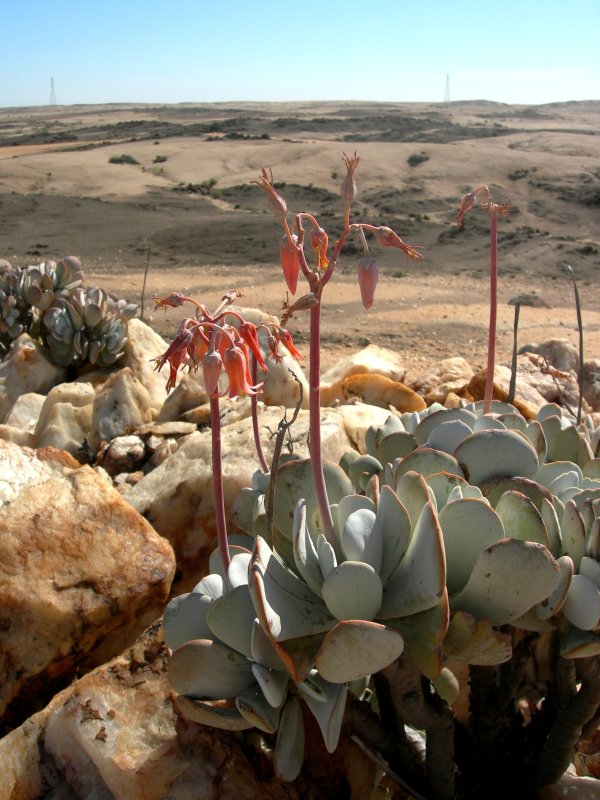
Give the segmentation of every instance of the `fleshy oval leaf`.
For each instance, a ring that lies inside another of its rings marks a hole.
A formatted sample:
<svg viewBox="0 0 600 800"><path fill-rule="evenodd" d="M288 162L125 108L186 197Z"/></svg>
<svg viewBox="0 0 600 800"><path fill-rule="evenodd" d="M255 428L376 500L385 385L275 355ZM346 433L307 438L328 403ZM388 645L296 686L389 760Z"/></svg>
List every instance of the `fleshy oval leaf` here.
<svg viewBox="0 0 600 800"><path fill-rule="evenodd" d="M481 553L492 544L505 537L504 527L498 515L485 500L463 499L445 505L438 516L442 532L446 557L447 583L448 590L451 595L459 593L466 585L473 569Z"/></svg>
<svg viewBox="0 0 600 800"><path fill-rule="evenodd" d="M560 571L559 566L547 549L541 544L513 539L503 539L490 547L481 554L463 591L451 600L452 611L467 611L478 619L486 619L493 625L502 625L518 618L552 594L558 584Z"/></svg>
<svg viewBox="0 0 600 800"><path fill-rule="evenodd" d="M503 525L506 537L515 538L525 541L531 541L540 543L550 549L550 544L548 534L540 513L531 500L525 495L517 491L512 490L504 493L499 500L495 510Z"/></svg>
<svg viewBox="0 0 600 800"><path fill-rule="evenodd" d="M381 579L372 566L363 562L351 561L345 561L340 564L329 574L322 587L323 598L331 614L338 620L372 620L377 614L381 605L383 587Z"/></svg>
<svg viewBox="0 0 600 800"><path fill-rule="evenodd" d="M255 680L251 668L251 662L240 654L223 644L205 639L197 639L186 643L174 651L169 661L168 674L171 685L177 693L201 699L211 699L215 700L235 696L253 684Z"/></svg>
<svg viewBox="0 0 600 800"><path fill-rule="evenodd" d="M300 773L304 759L305 733L304 723L300 703L296 697L290 696L287 701L281 713L278 734L274 754L274 764L275 772L278 778L285 781L294 781Z"/></svg>
<svg viewBox="0 0 600 800"><path fill-rule="evenodd" d="M333 683L344 683L353 681L379 671L390 664L401 655L404 645L403 638L399 631L371 621L355 620L347 620L339 623L326 635L316 659L316 668L323 678Z"/></svg>
<svg viewBox="0 0 600 800"><path fill-rule="evenodd" d="M496 477L508 477L521 476L527 478L534 478L538 470L538 459L536 451L527 438L512 430L487 430L473 434L462 442L455 451L455 456L465 476L470 483L479 485Z"/></svg>
<svg viewBox="0 0 600 800"><path fill-rule="evenodd" d="M383 601L377 618L384 619L408 616L434 607L439 601L445 591L446 567L441 528L432 502L427 502L422 511L415 526L406 552L384 590Z"/></svg>
<svg viewBox="0 0 600 800"><path fill-rule="evenodd" d="M183 695L177 695L174 699L174 704L178 711L187 719L193 722L224 730L234 731L247 730L253 727L252 723L245 719L238 711L234 700L229 699L225 701L203 701Z"/></svg>
<svg viewBox="0 0 600 800"><path fill-rule="evenodd" d="M565 617L576 627L582 630L589 631L597 627L600 621L600 592L594 581L584 575L573 575L564 603L561 610Z"/></svg>
<svg viewBox="0 0 600 800"><path fill-rule="evenodd" d="M170 649L175 650L186 642L195 639L212 638L213 634L206 620L206 613L211 604L211 598L199 593L189 593L173 598L165 608L162 623L164 639Z"/></svg>

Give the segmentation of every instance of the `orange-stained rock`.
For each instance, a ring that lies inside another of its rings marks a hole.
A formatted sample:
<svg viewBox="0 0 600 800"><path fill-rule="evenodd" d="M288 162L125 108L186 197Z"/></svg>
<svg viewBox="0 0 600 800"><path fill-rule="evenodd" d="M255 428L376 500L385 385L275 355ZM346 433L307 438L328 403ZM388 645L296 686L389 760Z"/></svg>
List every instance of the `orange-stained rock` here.
<svg viewBox="0 0 600 800"><path fill-rule="evenodd" d="M160 614L168 596L175 566L172 548L125 500L88 466L82 466L66 452L47 448L37 451L0 441L0 717L9 709L6 722L21 718L37 694L73 675L79 663L94 664L114 655Z"/></svg>
<svg viewBox="0 0 600 800"><path fill-rule="evenodd" d="M401 383L377 374L355 374L343 380L341 386L345 399L358 398L368 404L385 408L392 406L402 412L420 411L427 407L423 398L410 388Z"/></svg>

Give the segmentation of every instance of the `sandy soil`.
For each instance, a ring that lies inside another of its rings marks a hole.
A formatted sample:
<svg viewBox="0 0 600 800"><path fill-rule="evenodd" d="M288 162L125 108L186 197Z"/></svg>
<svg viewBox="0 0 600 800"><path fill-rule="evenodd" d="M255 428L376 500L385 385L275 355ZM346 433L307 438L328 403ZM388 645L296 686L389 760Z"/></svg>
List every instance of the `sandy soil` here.
<svg viewBox="0 0 600 800"><path fill-rule="evenodd" d="M566 264L573 265L582 292L587 357L600 357L600 294L596 277L600 261L598 214L600 199L599 141L600 103L576 103L535 107L515 107L486 103L422 105L364 104L254 104L185 106L89 106L0 110L0 255L19 265L74 253L82 259L88 280L131 299L140 299L146 262L149 266L145 297L145 317L167 338L178 324L175 313L154 315L150 298L178 288L214 306L224 291L234 288L244 291L243 303L277 314L286 296L277 260L280 231L266 209L264 194L251 184L263 166L270 166L291 211L309 210L334 237L341 226L339 186L343 171L341 153L357 150L361 158L354 220L389 225L410 243L423 246L424 262L406 262L400 253L372 246L382 271L374 305L367 313L360 304L355 272L358 248L344 254L324 299L324 367L371 341L401 353L412 377L443 357L462 354L475 366L484 366L488 310L489 223L483 211L470 212L460 233L453 224L462 193L487 182L498 200L508 199L513 207L509 219L500 221L499 360L508 360L512 347L513 299L528 292L548 306L522 308L519 343L559 336L577 342L576 317ZM306 319L294 318L289 327L302 348L306 343ZM125 154L138 163L110 163Z"/></svg>

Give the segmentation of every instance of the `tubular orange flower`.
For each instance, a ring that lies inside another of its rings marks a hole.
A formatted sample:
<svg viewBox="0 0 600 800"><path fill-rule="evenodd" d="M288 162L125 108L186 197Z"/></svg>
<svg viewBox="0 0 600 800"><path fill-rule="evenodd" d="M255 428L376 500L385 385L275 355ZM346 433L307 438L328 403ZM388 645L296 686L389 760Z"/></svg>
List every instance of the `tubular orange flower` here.
<svg viewBox="0 0 600 800"><path fill-rule="evenodd" d="M293 295L296 293L298 278L300 270L300 262L298 248L295 243L298 241L296 234L292 234L292 243L286 233L282 238L280 242L280 259L285 281L289 291Z"/></svg>
<svg viewBox="0 0 600 800"><path fill-rule="evenodd" d="M223 365L227 373L229 380L229 398L233 399L241 396L257 394L262 386L262 383L252 386L248 379L248 368L247 361L242 350L238 347L234 345L226 350L223 357Z"/></svg>
<svg viewBox="0 0 600 800"><path fill-rule="evenodd" d="M155 370L160 371L165 363L169 363L170 372L166 387L167 393L175 386L177 373L181 365L187 363L188 349L193 340L193 333L187 328L181 328L169 345L166 351L161 355L151 360L156 362Z"/></svg>
<svg viewBox="0 0 600 800"><path fill-rule="evenodd" d="M239 334L254 356L261 370L267 372L267 366L264 360L258 341L257 329L255 325L248 321L246 321L239 326Z"/></svg>
<svg viewBox="0 0 600 800"><path fill-rule="evenodd" d="M361 294L362 303L365 308L369 309L373 303L375 291L378 280L378 269L376 260L368 254L359 260L358 265L358 281Z"/></svg>
<svg viewBox="0 0 600 800"><path fill-rule="evenodd" d="M377 228L370 226L362 226L372 230L377 241L381 246L395 247L402 250L406 254L409 259L420 260L424 257L412 246L403 241L392 229L386 226L381 226Z"/></svg>
<svg viewBox="0 0 600 800"><path fill-rule="evenodd" d="M299 361L303 358L300 353L296 348L293 342L291 335L287 329L283 328L279 328L275 334L276 338L283 344L295 360Z"/></svg>
<svg viewBox="0 0 600 800"><path fill-rule="evenodd" d="M210 343L209 339L202 329L201 325L197 325L191 329L192 335L192 340L188 347L188 356L196 369L202 362L202 361L209 349Z"/></svg>
<svg viewBox="0 0 600 800"><path fill-rule="evenodd" d="M327 256L328 238L326 231L323 228L319 227L311 229L310 238L312 247L315 254L316 265L321 268L325 268L329 265L329 260Z"/></svg>
<svg viewBox="0 0 600 800"><path fill-rule="evenodd" d="M282 221L285 220L287 213L287 206L285 201L278 193L275 189L273 179L272 170L269 170L269 174L264 167L258 181L251 181L263 189L267 195L270 209L274 216Z"/></svg>

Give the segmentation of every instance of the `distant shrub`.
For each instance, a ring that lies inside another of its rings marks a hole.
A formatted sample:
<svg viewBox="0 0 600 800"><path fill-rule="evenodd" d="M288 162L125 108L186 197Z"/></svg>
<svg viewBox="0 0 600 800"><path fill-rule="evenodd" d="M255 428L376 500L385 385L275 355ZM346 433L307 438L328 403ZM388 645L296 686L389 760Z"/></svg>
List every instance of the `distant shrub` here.
<svg viewBox="0 0 600 800"><path fill-rule="evenodd" d="M182 183L172 189L175 191L191 193L206 196L211 194L218 180L212 177L211 179L198 183Z"/></svg>
<svg viewBox="0 0 600 800"><path fill-rule="evenodd" d="M414 167L420 164L429 160L429 155L423 153L416 153L412 154L408 157L407 162L409 166Z"/></svg>
<svg viewBox="0 0 600 800"><path fill-rule="evenodd" d="M168 157L164 155L158 155L153 159L153 163L162 163L166 162Z"/></svg>
<svg viewBox="0 0 600 800"><path fill-rule="evenodd" d="M119 156L111 156L108 161L112 164L128 164L137 165L140 163L136 159L129 155L125 154Z"/></svg>

